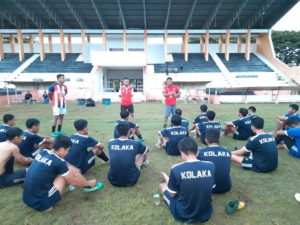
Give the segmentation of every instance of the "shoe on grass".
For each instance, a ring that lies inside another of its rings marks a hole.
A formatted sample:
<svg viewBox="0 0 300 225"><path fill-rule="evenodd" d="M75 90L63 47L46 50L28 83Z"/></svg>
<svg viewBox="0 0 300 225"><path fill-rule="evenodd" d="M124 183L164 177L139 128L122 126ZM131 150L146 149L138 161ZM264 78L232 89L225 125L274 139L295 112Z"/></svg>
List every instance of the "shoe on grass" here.
<svg viewBox="0 0 300 225"><path fill-rule="evenodd" d="M149 166L150 163L149 160L145 160L142 165L142 167L146 167Z"/></svg>
<svg viewBox="0 0 300 225"><path fill-rule="evenodd" d="M50 135L52 135L52 137L56 138L57 137L61 134L58 132L54 132Z"/></svg>
<svg viewBox="0 0 300 225"><path fill-rule="evenodd" d="M146 139L142 138L138 138L138 142L140 142L140 143L144 141Z"/></svg>
<svg viewBox="0 0 300 225"><path fill-rule="evenodd" d="M97 182L97 184L95 186L91 187L87 187L83 189L83 191L89 193L87 192L91 192L102 189L103 188L103 184L101 182Z"/></svg>
<svg viewBox="0 0 300 225"><path fill-rule="evenodd" d="M77 188L75 186L71 185L68 186L68 191L73 191Z"/></svg>

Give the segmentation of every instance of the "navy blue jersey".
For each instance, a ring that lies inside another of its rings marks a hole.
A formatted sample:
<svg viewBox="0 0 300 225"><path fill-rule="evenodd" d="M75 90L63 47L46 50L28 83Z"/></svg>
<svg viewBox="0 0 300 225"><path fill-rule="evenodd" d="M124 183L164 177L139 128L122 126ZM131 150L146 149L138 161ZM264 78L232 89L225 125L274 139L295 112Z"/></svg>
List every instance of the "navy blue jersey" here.
<svg viewBox="0 0 300 225"><path fill-rule="evenodd" d="M20 152L23 156L28 157L34 158L38 153L39 149L35 146L37 145L41 145L45 140L45 138L41 137L38 135L29 131L24 131L23 134L23 140L18 146L20 150Z"/></svg>
<svg viewBox="0 0 300 225"><path fill-rule="evenodd" d="M46 150L41 150L37 155L32 163L29 168L26 175L25 180L23 187L24 191L23 192L23 201L28 205L34 208L38 208L41 203L41 199L43 199L45 195L50 197L49 195L53 194L51 191L53 187L53 183L55 179L58 175L64 176L68 174L69 171L67 165L66 161L58 156L54 153L50 151Z"/></svg>
<svg viewBox="0 0 300 225"><path fill-rule="evenodd" d="M212 191L214 184L214 178L215 168L214 163L196 160L181 163L173 166L171 170L167 191L171 193L171 194L175 194L174 201L171 201L170 210L176 220L184 222L194 223L199 222L204 222L210 218L213 210L211 197Z"/></svg>
<svg viewBox="0 0 300 225"><path fill-rule="evenodd" d="M291 114L287 113L287 114L282 115L288 119L293 118L297 120L299 123L300 121L300 114L294 113L296 114Z"/></svg>
<svg viewBox="0 0 300 225"><path fill-rule="evenodd" d="M110 162L110 168L108 174L108 178L110 182L114 185L123 187L127 186L131 186L135 184L139 176L140 172L135 163L136 157L139 154L144 154L147 148L142 144L137 141L128 139L113 139L108 142L108 147Z"/></svg>
<svg viewBox="0 0 300 225"><path fill-rule="evenodd" d="M197 116L194 120L194 124L206 122L208 121L206 114L207 113L201 113L201 114Z"/></svg>
<svg viewBox="0 0 300 225"><path fill-rule="evenodd" d="M97 141L88 135L74 134L75 135L71 135L70 138L73 144L72 145L71 149L70 149L68 154L65 158L65 160L74 166L80 169L85 162L84 161L87 155L92 148L100 144L101 143Z"/></svg>
<svg viewBox="0 0 300 225"><path fill-rule="evenodd" d="M253 163L253 170L259 172L267 172L272 171L276 169L278 164L278 153L275 141L275 138L269 134L264 133L255 136L251 138L245 146L244 149L252 153Z"/></svg>
<svg viewBox="0 0 300 225"><path fill-rule="evenodd" d="M214 175L215 185L216 185L213 190L214 193L223 193L228 192L231 188L231 179L230 175L231 163L231 151L226 148L219 146L211 146L201 149L199 149L198 158L199 160L208 161L209 161L215 164L215 177Z"/></svg>
<svg viewBox="0 0 300 225"><path fill-rule="evenodd" d="M165 148L167 153L171 155L180 155L180 152L178 148L178 144L181 139L188 136L188 129L184 127L180 126L176 127L172 127L163 129L160 133L161 135L162 136L168 139L168 141L166 144Z"/></svg>
<svg viewBox="0 0 300 225"><path fill-rule="evenodd" d="M250 117L246 117L239 119L232 122L237 129L237 133L240 138L244 139L248 139L249 137L254 135L254 134L251 128L251 121Z"/></svg>
<svg viewBox="0 0 300 225"><path fill-rule="evenodd" d="M137 124L134 123L130 121L121 119L122 120L117 120L115 125L114 134L114 139L116 139L120 137L116 128L118 126L116 125L123 124L128 124L131 131L130 132L129 139L135 140L134 139L134 134L133 129L137 127Z"/></svg>
<svg viewBox="0 0 300 225"><path fill-rule="evenodd" d="M211 128L217 129L221 131L222 127L221 123L216 121L207 121L209 122L205 122L196 124L197 127L199 132L199 135L203 143L205 142L205 135L206 129Z"/></svg>
<svg viewBox="0 0 300 225"><path fill-rule="evenodd" d="M300 127L296 127L294 128L290 128L285 131L287 136L289 136L293 138L294 138L295 142L295 146L294 144L289 150L289 153L294 156L300 158Z"/></svg>
<svg viewBox="0 0 300 225"><path fill-rule="evenodd" d="M182 118L181 126L187 128L188 130L189 126L189 121L186 119Z"/></svg>
<svg viewBox="0 0 300 225"><path fill-rule="evenodd" d="M0 128L0 142L5 142L7 140L6 133L7 129L8 129L12 126L7 125L3 124L5 125L1 125Z"/></svg>
<svg viewBox="0 0 300 225"><path fill-rule="evenodd" d="M257 117L257 115L256 114L253 114L248 116L248 118L249 116L251 121L252 119Z"/></svg>

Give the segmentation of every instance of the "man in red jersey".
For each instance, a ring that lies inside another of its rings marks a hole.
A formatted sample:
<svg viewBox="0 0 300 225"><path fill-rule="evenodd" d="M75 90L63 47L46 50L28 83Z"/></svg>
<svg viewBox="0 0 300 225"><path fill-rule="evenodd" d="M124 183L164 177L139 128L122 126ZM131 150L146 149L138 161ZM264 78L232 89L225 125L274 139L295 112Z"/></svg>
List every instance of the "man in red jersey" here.
<svg viewBox="0 0 300 225"><path fill-rule="evenodd" d="M181 93L179 87L175 85L173 85L173 81L171 77L168 77L166 81L166 85L163 91L163 94L165 98L165 113L163 129L167 127L168 118L172 113L172 116L175 115L176 105L176 98L178 98L179 97Z"/></svg>
<svg viewBox="0 0 300 225"><path fill-rule="evenodd" d="M121 111L128 111L130 114L131 121L134 121L134 107L132 101L133 93L134 89L133 88L129 83L129 80L126 76L123 80L123 84L120 89L119 94L119 95L121 99Z"/></svg>

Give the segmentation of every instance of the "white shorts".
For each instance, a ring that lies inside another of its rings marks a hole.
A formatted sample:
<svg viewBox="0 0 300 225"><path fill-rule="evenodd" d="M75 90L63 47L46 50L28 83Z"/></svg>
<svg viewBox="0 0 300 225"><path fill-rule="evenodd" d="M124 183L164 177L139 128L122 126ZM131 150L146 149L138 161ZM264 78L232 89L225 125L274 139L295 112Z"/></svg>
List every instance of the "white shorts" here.
<svg viewBox="0 0 300 225"><path fill-rule="evenodd" d="M61 108L55 107L53 109L53 114L54 116L65 115L67 112L66 106L65 108Z"/></svg>

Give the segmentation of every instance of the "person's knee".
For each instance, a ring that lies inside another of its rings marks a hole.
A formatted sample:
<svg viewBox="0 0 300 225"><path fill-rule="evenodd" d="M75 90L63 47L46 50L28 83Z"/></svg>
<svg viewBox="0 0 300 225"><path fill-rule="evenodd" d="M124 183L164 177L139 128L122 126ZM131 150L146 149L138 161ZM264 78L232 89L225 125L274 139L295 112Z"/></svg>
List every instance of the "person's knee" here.
<svg viewBox="0 0 300 225"><path fill-rule="evenodd" d="M57 176L59 177L56 177L53 183L56 188L57 188L60 193L61 194L62 194L64 190L66 185L66 181L65 180L62 176Z"/></svg>

